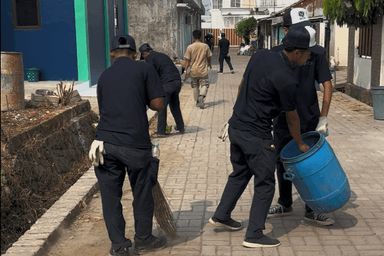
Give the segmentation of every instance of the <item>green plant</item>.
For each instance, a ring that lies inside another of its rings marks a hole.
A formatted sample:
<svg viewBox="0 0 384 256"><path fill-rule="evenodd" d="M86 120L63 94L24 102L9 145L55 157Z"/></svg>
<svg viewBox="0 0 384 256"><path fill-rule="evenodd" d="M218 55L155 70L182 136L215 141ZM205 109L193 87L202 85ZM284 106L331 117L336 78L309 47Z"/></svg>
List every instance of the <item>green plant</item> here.
<svg viewBox="0 0 384 256"><path fill-rule="evenodd" d="M4 182L6 182L6 180L3 175L4 175L4 170L1 170L1 180Z"/></svg>
<svg viewBox="0 0 384 256"><path fill-rule="evenodd" d="M332 24L336 21L339 26L347 25L348 27L353 26L357 29L358 27L371 26L376 23L379 16L383 15L384 5L384 0L324 0L322 6L324 10L324 15L329 19L331 24Z"/></svg>
<svg viewBox="0 0 384 256"><path fill-rule="evenodd" d="M59 198L59 196L55 196L54 199L56 202Z"/></svg>
<svg viewBox="0 0 384 256"><path fill-rule="evenodd" d="M250 34L250 32L255 30L257 23L256 19L254 17L250 17L237 23L235 27L236 31L236 34L241 37L244 37Z"/></svg>

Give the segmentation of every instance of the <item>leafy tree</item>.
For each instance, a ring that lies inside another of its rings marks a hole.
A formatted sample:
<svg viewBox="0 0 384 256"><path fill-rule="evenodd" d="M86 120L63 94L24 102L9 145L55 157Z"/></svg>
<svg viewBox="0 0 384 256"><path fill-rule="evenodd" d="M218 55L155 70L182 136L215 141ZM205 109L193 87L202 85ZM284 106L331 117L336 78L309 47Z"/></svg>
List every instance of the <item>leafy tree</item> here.
<svg viewBox="0 0 384 256"><path fill-rule="evenodd" d="M250 17L237 23L235 28L236 30L236 34L241 37L245 37L249 35L252 30L253 32L256 28L257 22L255 18L254 17Z"/></svg>
<svg viewBox="0 0 384 256"><path fill-rule="evenodd" d="M383 15L384 9L384 0L324 0L322 6L324 8L324 12L325 16L329 19L331 24L332 24L336 21L339 26L343 26L345 23L348 27L353 26L357 29L358 27L371 26L376 23L379 16Z"/></svg>

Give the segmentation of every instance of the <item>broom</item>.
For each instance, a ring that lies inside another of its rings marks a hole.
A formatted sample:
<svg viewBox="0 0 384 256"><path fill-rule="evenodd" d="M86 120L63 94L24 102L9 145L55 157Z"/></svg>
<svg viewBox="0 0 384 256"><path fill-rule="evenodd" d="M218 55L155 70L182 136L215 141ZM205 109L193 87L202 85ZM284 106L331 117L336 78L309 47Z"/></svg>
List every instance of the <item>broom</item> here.
<svg viewBox="0 0 384 256"><path fill-rule="evenodd" d="M154 203L154 215L158 224L159 224L160 228L164 230L166 234L172 237L173 238L177 238L177 231L176 233L177 225L173 215L170 207L162 189L158 181L157 181L155 185L152 190L152 192Z"/></svg>

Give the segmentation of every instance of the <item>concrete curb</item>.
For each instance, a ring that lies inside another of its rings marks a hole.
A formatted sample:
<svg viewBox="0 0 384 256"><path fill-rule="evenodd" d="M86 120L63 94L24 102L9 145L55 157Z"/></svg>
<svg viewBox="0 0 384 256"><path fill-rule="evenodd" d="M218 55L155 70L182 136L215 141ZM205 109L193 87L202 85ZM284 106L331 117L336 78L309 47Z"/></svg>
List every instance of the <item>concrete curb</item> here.
<svg viewBox="0 0 384 256"><path fill-rule="evenodd" d="M5 255L14 256L43 256L50 244L54 242L60 233L60 229L69 225L74 217L78 215L81 209L81 205L88 202L96 191L98 190L98 185L96 176L94 174L94 168L92 167L55 203L55 204L22 236L7 251Z"/></svg>
<svg viewBox="0 0 384 256"><path fill-rule="evenodd" d="M75 217L80 213L83 204L87 204L93 196L99 189L97 179L94 173L94 167L91 167L64 195L43 214L31 227L28 231L27 231L6 251L5 256L44 256L49 248L56 240L60 235L60 230L69 226ZM148 122L155 116L156 112L149 109L147 110Z"/></svg>

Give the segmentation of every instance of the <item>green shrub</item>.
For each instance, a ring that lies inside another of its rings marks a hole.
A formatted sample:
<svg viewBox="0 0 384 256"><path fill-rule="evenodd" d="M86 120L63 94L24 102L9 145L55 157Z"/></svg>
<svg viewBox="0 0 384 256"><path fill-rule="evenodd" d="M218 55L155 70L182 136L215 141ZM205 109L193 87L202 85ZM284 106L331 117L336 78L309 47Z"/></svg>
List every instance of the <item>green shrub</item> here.
<svg viewBox="0 0 384 256"><path fill-rule="evenodd" d="M237 23L235 28L236 30L236 34L241 37L244 37L250 34L250 32L255 30L257 23L256 19L254 17L250 17Z"/></svg>

